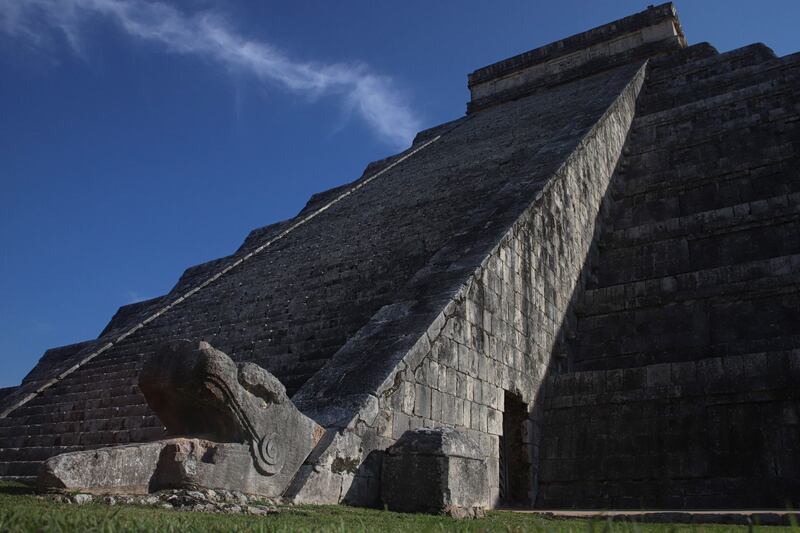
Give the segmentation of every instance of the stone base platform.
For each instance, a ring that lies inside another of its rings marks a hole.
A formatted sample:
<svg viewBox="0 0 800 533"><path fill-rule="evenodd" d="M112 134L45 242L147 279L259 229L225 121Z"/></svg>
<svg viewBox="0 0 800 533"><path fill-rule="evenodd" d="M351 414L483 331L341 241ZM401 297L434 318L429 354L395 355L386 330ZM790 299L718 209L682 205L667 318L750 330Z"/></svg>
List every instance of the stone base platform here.
<svg viewBox="0 0 800 533"><path fill-rule="evenodd" d="M193 489L197 488L231 490L267 496L279 496L281 491L276 489L270 477L262 476L253 468L250 449L246 444L232 443L220 443L194 438L175 438L149 443L128 445L62 454L47 460L38 479L38 487L42 492L63 491L78 491L96 495L117 494L128 494L139 495L166 489Z"/></svg>

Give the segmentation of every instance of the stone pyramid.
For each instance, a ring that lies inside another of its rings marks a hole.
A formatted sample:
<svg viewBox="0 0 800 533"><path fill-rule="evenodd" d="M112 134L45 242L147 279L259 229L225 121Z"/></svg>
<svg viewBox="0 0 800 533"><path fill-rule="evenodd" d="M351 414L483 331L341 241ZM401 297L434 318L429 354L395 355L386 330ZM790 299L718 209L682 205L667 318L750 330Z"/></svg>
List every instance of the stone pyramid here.
<svg viewBox="0 0 800 533"><path fill-rule="evenodd" d="M48 350L20 386L0 391L0 478L34 479L44 460L63 453L165 439L167 430L136 384L141 367L169 340L204 341L237 362L253 362L279 380L298 410L325 430L282 494L297 501L380 505L382 451L415 428L454 428L478 444L488 471L487 506L504 503L553 508L675 508L784 507L800 504L800 120L800 54L779 58L761 43L721 54L707 43L688 46L672 4L664 4L477 70L468 77L472 97L464 117L419 133L408 151L369 165L357 181L314 195L296 218L254 230L233 255L187 269L168 295L120 308L97 339Z"/></svg>

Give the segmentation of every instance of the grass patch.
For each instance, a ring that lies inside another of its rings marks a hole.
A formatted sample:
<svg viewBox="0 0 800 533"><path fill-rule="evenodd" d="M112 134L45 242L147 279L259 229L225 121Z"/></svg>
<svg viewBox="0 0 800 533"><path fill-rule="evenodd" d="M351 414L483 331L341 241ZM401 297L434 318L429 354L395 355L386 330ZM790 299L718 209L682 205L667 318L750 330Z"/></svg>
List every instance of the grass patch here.
<svg viewBox="0 0 800 533"><path fill-rule="evenodd" d="M755 527L719 525L647 524L552 519L507 511L493 511L483 519L458 521L447 517L396 513L339 506L284 506L278 515L261 516L208 514L126 505L110 506L92 503L79 506L60 503L38 497L24 485L1 483L0 488L0 532L37 531L71 532L75 531L108 533L154 531L241 532L430 532L501 532L506 533L529 532L598 533L688 533L761 531L765 533L800 531L790 527Z"/></svg>

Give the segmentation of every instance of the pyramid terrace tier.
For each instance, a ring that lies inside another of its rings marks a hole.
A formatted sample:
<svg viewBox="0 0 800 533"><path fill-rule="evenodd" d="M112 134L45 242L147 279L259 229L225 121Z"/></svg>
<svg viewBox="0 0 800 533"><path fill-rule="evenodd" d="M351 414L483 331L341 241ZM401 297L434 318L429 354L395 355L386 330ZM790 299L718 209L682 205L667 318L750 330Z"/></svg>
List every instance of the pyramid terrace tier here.
<svg viewBox="0 0 800 533"><path fill-rule="evenodd" d="M797 166L800 156L800 55L778 58L761 44L719 54L698 53L703 46L652 61L623 158L612 183L613 199L609 220L598 243L599 253L578 306L575 331L567 342L571 371L551 375L542 433L538 504L547 507L659 508L782 507L788 494L797 494L800 471L791 451L798 447L800 402L793 385L800 377L800 275L800 202Z"/></svg>

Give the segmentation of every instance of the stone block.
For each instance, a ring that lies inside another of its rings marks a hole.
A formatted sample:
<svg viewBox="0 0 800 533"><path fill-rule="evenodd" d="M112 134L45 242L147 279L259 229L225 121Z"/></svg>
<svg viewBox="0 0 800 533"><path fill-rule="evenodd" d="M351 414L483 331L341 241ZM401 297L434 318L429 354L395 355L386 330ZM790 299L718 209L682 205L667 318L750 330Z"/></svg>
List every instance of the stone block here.
<svg viewBox="0 0 800 533"><path fill-rule="evenodd" d="M470 421L469 428L480 431L481 427L481 405L470 401L469 405L470 407Z"/></svg>
<svg viewBox="0 0 800 533"><path fill-rule="evenodd" d="M403 512L446 513L457 517L480 516L489 503L488 469L479 446L465 434L453 429L441 428L409 431L387 450L382 469L381 493L384 504L391 510Z"/></svg>
<svg viewBox="0 0 800 533"><path fill-rule="evenodd" d="M431 389L422 384L416 384L415 389L415 401L413 413L418 416L429 418L431 415Z"/></svg>
<svg viewBox="0 0 800 533"><path fill-rule="evenodd" d="M442 421L442 414L443 394L437 390L431 390L431 405L430 418L434 420Z"/></svg>
<svg viewBox="0 0 800 533"><path fill-rule="evenodd" d="M412 415L415 401L415 387L413 383L407 381L403 381L400 387L402 397L401 408L402 412Z"/></svg>
<svg viewBox="0 0 800 533"><path fill-rule="evenodd" d="M648 387L665 387L671 385L671 367L669 363L664 363L647 366L646 370L646 383Z"/></svg>
<svg viewBox="0 0 800 533"><path fill-rule="evenodd" d="M441 391L452 395L456 395L458 386L458 372L448 367L446 380L445 387Z"/></svg>
<svg viewBox="0 0 800 533"><path fill-rule="evenodd" d="M437 400L436 400L438 411L437 409L438 418L433 418L440 422L435 426L448 425L452 425L452 416L454 409L454 402L448 401L453 399L448 395L437 391Z"/></svg>
<svg viewBox="0 0 800 533"><path fill-rule="evenodd" d="M141 494L168 489L192 489L199 488L235 490L247 493L275 496L280 495L280 491L276 491L270 478L262 475L253 468L251 453L248 445L237 443L219 443L201 439L175 438L148 443L104 448L60 454L47 460L38 479L39 489L45 491L79 491L94 494Z"/></svg>
<svg viewBox="0 0 800 533"><path fill-rule="evenodd" d="M392 438L398 439L409 429L410 425L410 418L408 414L401 412L395 412L393 418Z"/></svg>
<svg viewBox="0 0 800 533"><path fill-rule="evenodd" d="M502 415L500 412L493 409L488 409L488 433L495 435L501 435L503 432Z"/></svg>

